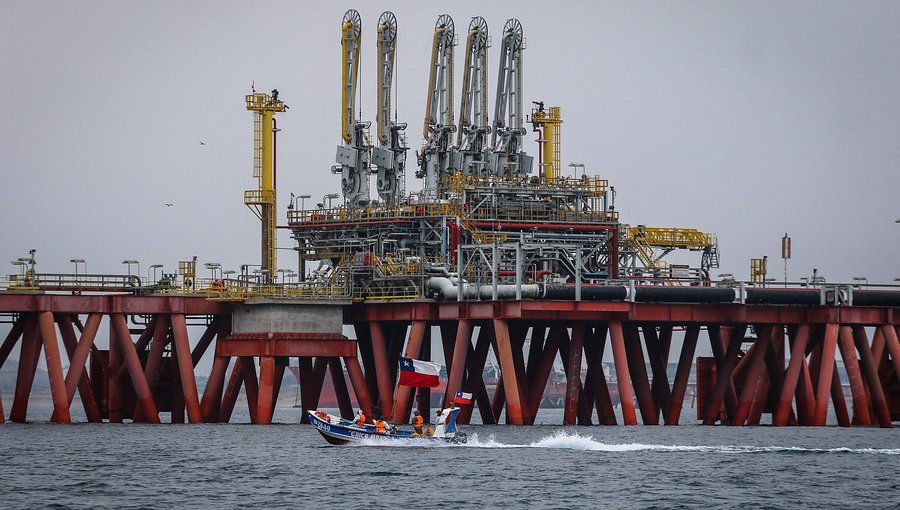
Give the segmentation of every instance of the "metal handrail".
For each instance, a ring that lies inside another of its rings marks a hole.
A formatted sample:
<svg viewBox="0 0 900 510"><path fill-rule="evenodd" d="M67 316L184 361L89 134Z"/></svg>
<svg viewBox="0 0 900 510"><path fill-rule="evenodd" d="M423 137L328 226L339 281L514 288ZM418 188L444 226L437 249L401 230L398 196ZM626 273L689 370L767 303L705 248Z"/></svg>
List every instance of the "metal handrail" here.
<svg viewBox="0 0 900 510"><path fill-rule="evenodd" d="M132 291L141 287L141 278L136 275L87 274L47 273L35 273L29 272L25 274L8 275L5 279L0 280L0 289L15 290L68 291L109 292L125 292Z"/></svg>
<svg viewBox="0 0 900 510"><path fill-rule="evenodd" d="M644 241L651 246L666 247L703 248L712 246L716 244L716 240L714 235L690 228L668 228L646 227L628 227L627 232L628 237L632 239L643 237Z"/></svg>
<svg viewBox="0 0 900 510"><path fill-rule="evenodd" d="M558 222L567 223L618 223L618 211L580 211L560 209L495 208L483 207L470 211L462 209L456 204L420 204L418 205L371 206L352 208L343 207L330 209L292 210L288 211L288 225L313 224L346 223L377 221L391 221L446 216L458 216L467 220L486 221Z"/></svg>

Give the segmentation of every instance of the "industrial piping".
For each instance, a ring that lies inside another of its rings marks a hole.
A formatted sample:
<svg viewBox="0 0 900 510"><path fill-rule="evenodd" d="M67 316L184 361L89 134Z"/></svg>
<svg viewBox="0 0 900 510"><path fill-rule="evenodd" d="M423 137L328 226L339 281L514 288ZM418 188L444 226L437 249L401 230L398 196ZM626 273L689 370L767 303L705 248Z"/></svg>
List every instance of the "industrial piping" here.
<svg viewBox="0 0 900 510"><path fill-rule="evenodd" d="M630 286L583 284L581 288L581 301L623 301L628 300L639 302L724 304L736 302L740 297L740 291L734 288L638 286L633 287L633 296L629 299ZM821 303L822 295L819 289L751 289L744 290L744 304L791 305L817 305ZM521 284L521 297L525 299L552 300L576 300L576 288L574 284L538 284ZM854 290L852 305L861 306L900 306L900 292ZM428 278L428 288L435 293L438 299L454 300L458 298L458 279L455 275ZM466 285L464 299L493 299L494 285ZM518 286L512 284L496 285L497 299L516 299Z"/></svg>

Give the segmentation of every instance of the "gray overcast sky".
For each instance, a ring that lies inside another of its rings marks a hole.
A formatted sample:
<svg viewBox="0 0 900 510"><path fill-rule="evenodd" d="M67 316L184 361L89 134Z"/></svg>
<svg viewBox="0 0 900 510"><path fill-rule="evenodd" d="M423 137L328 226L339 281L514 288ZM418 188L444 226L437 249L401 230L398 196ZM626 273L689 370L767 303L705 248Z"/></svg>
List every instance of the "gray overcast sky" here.
<svg viewBox="0 0 900 510"><path fill-rule="evenodd" d="M414 150L420 143L430 44L435 19L448 5L461 35L472 16L483 15L495 35L490 57L493 95L500 30L507 18L518 17L526 30L525 97L561 106L565 121L562 134L563 165L577 160L618 188L617 207L626 223L694 227L719 234L723 271L747 279L750 257L769 255L771 272L780 277L779 242L785 231L794 237L794 255L788 277L796 280L816 267L831 281L860 276L884 282L900 276L900 209L897 205L900 155L900 39L898 2L555 2L550 10L545 2L266 2L5 2L0 22L0 134L0 167L3 173L0 262L5 264L37 247L40 272L71 271L70 258L85 258L90 272L121 272L123 259L139 258L144 275L149 264L164 263L171 272L178 260L195 256L230 267L259 261L258 221L242 204L242 191L256 186L251 176L251 117L242 103L253 79L261 91L277 87L292 109L279 117L279 215L282 221L290 192L319 196L339 190L338 178L329 172L339 140L340 20L346 8L359 8L363 19L362 114L374 120L375 23L382 10L393 10L399 22L399 119L410 123L408 138ZM279 267L297 267L291 252L282 251ZM463 47L458 47L456 84L459 88ZM530 134L526 150L538 152ZM408 189L421 188L410 174Z"/></svg>

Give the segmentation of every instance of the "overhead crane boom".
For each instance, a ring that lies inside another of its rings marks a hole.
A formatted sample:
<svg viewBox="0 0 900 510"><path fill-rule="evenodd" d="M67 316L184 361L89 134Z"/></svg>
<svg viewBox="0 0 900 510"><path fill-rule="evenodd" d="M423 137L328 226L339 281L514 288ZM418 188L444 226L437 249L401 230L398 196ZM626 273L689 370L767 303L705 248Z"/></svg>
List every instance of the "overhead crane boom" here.
<svg viewBox="0 0 900 510"><path fill-rule="evenodd" d="M480 175L484 173L487 147L486 138L491 131L488 119L487 82L489 35L487 23L482 17L474 17L469 26L466 44L459 122L457 146L451 154L451 167L464 173Z"/></svg>
<svg viewBox="0 0 900 510"><path fill-rule="evenodd" d="M359 13L352 9L345 13L342 22L342 122L341 129L343 144L337 147L336 159L337 165L331 170L335 173L340 173L342 190L346 202L352 205L365 204L369 202L369 169L371 146L368 140L368 129L371 123L358 120L355 100L357 92L361 35L361 21Z"/></svg>
<svg viewBox="0 0 900 510"><path fill-rule="evenodd" d="M407 123L400 123L391 120L391 98L396 50L397 30L397 20L392 12L383 12L379 19L377 30L377 56L378 60L377 91L378 108L377 113L378 146L373 148L372 163L378 168L376 186L380 197L385 203L392 204L399 202L405 190L405 168L407 147L404 131L407 127Z"/></svg>
<svg viewBox="0 0 900 510"><path fill-rule="evenodd" d="M523 175L531 172L532 158L522 151L522 141L525 131L523 126L522 83L522 52L524 48L523 28L517 19L511 19L506 22L503 30L493 126L491 141L493 153L489 159L489 171L495 175L506 176Z"/></svg>
<svg viewBox="0 0 900 510"><path fill-rule="evenodd" d="M417 177L425 177L425 196L429 199L436 199L441 176L450 172L449 153L452 134L456 128L453 121L453 49L455 45L455 36L453 19L447 14L440 16L436 22L433 40L423 133L424 141L418 160L420 167Z"/></svg>

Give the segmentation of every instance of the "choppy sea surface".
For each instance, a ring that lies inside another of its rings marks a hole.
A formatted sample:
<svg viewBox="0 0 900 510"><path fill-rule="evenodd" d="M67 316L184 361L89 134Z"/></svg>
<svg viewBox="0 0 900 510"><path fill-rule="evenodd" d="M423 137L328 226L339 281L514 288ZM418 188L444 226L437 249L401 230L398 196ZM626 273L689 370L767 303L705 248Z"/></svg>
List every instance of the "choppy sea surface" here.
<svg viewBox="0 0 900 510"><path fill-rule="evenodd" d="M464 446L331 446L310 426L297 424L300 411L286 406L276 411L277 424L265 427L242 424L199 425L81 424L62 426L40 422L0 425L0 508L239 508L401 508L680 508L745 506L752 508L900 508L900 431L871 428L740 428L699 426L571 427L544 425L531 427L465 426L470 441ZM561 411L542 412L546 421L561 423ZM50 416L46 409L29 410L36 420Z"/></svg>

